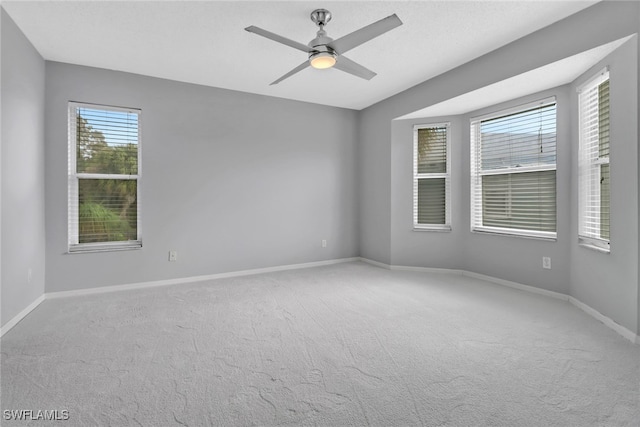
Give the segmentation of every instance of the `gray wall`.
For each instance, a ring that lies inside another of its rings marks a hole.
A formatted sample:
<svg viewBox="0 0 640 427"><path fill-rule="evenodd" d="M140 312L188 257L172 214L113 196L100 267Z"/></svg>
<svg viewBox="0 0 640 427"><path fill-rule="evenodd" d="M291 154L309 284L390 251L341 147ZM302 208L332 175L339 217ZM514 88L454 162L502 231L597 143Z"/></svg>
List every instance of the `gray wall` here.
<svg viewBox="0 0 640 427"><path fill-rule="evenodd" d="M611 152L610 157L611 179L611 254L604 254L578 245L576 236L578 228L577 193L572 193L571 236L571 294L586 304L607 315L615 321L632 330L637 326L638 312L638 192L638 98L629 94L637 94L638 69L637 71L638 49L637 37L634 37L575 81L571 91L573 105L578 104L576 88L599 72L604 66L609 65L610 79L611 125ZM577 188L578 170L577 159L578 133L572 137L572 188ZM573 117L572 127L578 129L578 118L576 113Z"/></svg>
<svg viewBox="0 0 640 427"><path fill-rule="evenodd" d="M0 12L2 62L1 69L2 154L1 159L1 266L1 309L0 323L4 325L43 294L45 277L44 160L44 98L45 62L2 8Z"/></svg>
<svg viewBox="0 0 640 427"><path fill-rule="evenodd" d="M359 150L360 158L358 184L360 203L360 251L363 256L380 262L391 263L391 123L393 119L488 85L635 33L638 29L638 17L640 4L636 2L603 2L595 5L541 30L391 97L360 112L360 128L361 134ZM599 31L592 31L595 25Z"/></svg>
<svg viewBox="0 0 640 427"><path fill-rule="evenodd" d="M437 117L428 119L396 120L392 123L391 158L391 264L403 266L419 266L433 268L463 269L461 238L468 232L467 222L463 222L464 206L468 206L468 201L463 200L460 189L467 176L462 166L463 141L462 136L462 122L460 117ZM451 232L413 231L413 126L417 124L432 124L450 122L451 153L451 200L452 228Z"/></svg>
<svg viewBox="0 0 640 427"><path fill-rule="evenodd" d="M572 147L577 136L572 133L570 124L578 110L562 107L573 103L572 88L562 87L546 93L557 95L559 102L559 139L564 142L558 149L558 238L557 242L509 237L481 235L469 232L469 144L459 149L460 158L453 158L464 172L452 201L461 209L462 217L453 212L453 233L411 232L410 201L410 152L405 144L411 144L410 125L393 119L403 115L638 32L640 12L640 4L636 2L602 2L479 58L374 105L360 112L361 129L359 178L360 204L360 251L362 256L379 262L422 267L460 268L563 293L577 292L576 296L632 331L638 332L638 280L637 187L632 182L629 192L634 195L618 208L618 221L630 228L619 249L628 253L602 257L597 253L573 254L584 249L576 246L577 224L574 195L575 178ZM624 145L628 158L618 159L619 173L626 174L636 183L638 154L630 147L637 144L637 67L637 44L618 50L628 67L621 77L618 90L627 93L621 105L622 111L615 121L624 122L619 132L628 132ZM594 257L599 257L600 275L591 276L586 285L578 283L585 277L572 274ZM553 270L549 271L541 269L542 255L552 257ZM469 141L469 126L462 126L461 141ZM605 290L618 280L625 284L613 285L612 293ZM469 117L482 111L461 117L467 123ZM519 99L511 104L523 103L527 99ZM539 94L527 98L535 99L546 94ZM451 260L451 255L459 257L458 261ZM634 47L636 56L629 54Z"/></svg>
<svg viewBox="0 0 640 427"><path fill-rule="evenodd" d="M554 96L557 102L557 148L556 173L557 237L556 241L506 236L501 236L469 232L470 225L470 179L464 179L460 191L464 200L463 209L464 217L462 226L466 228L462 252L466 270L538 287L565 294L569 294L570 282L570 258L569 243L575 236L570 227L570 200L571 190L570 183L571 157L571 114L575 109L574 104L570 103L569 86L563 86L470 113L463 116L462 141L465 141L463 150L462 167L464 171L470 171L470 122L471 118ZM551 256L552 270L542 269L542 256Z"/></svg>
<svg viewBox="0 0 640 427"><path fill-rule="evenodd" d="M468 232L468 146L452 144L454 175L453 213L454 229L449 233L412 232L410 210L411 187L405 140L413 123L392 120L405 114L640 31L640 5L636 2L602 2L537 32L359 112L283 100L121 73L56 63L46 64L2 10L2 248L2 316L2 325L43 293L47 292L192 276L361 255L380 262L429 267L462 268L557 291L569 292L631 330L640 332L638 260L638 178L637 119L638 45L635 39L609 58L619 86L615 87L612 70L612 101L621 104L611 121L618 123L620 133L612 159L612 182L630 177L632 183L612 194L612 231L612 254L605 255L584 249L576 244L575 145L577 135L558 129L573 145L561 147L557 165L572 172L559 172L559 237L557 242L478 235ZM66 120L68 100L142 108L143 156L142 212L144 249L134 251L66 255ZM450 118L454 138L468 140L467 116ZM553 91L560 99L575 102L573 88L564 87ZM575 111L560 110L558 122L575 122ZM553 257L553 271L540 270L541 255ZM171 249L179 251L179 262L169 264L166 253ZM19 172L27 178L19 182L12 178ZM321 238L329 240L327 249L320 248ZM312 132L322 122L324 134ZM32 268L31 283L26 272Z"/></svg>
<svg viewBox="0 0 640 427"><path fill-rule="evenodd" d="M362 257L390 265L391 255L390 241L391 237L390 224L391 220L390 203L391 188L390 153L390 146L388 142L391 137L390 120L388 113L384 108L378 108L374 106L359 112L359 121L358 166L359 228L359 250Z"/></svg>
<svg viewBox="0 0 640 427"><path fill-rule="evenodd" d="M356 172L357 115L354 111L194 85L106 70L46 62L46 193L47 259L46 288L48 292L185 277L358 256ZM143 248L138 250L102 253L67 254L67 105L70 100L82 102L141 108L142 156L142 184L141 196ZM178 250L178 262L168 262L168 250ZM326 248L321 247L321 239L329 241Z"/></svg>
<svg viewBox="0 0 640 427"><path fill-rule="evenodd" d="M534 94L459 116L403 120L395 120L392 124L392 188L391 203L392 221L391 248L393 265L462 269L563 293L568 295L570 282L570 221L571 119L571 108L568 85L551 90ZM557 103L557 219L558 237L556 241L500 236L481 233L470 233L470 118L547 98L555 95ZM452 232L412 231L412 166L413 124L451 122L452 196ZM542 256L551 256L553 269L549 270L542 269ZM506 263L502 260L513 258L516 253L518 263Z"/></svg>

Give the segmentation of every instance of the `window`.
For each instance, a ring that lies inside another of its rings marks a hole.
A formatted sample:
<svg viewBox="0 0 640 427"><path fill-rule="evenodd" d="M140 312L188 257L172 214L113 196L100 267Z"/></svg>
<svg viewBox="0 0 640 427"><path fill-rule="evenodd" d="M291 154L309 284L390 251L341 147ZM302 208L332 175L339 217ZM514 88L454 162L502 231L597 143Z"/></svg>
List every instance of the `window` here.
<svg viewBox="0 0 640 427"><path fill-rule="evenodd" d="M544 100L471 120L471 230L475 231L543 238L556 238L556 102L554 98Z"/></svg>
<svg viewBox="0 0 640 427"><path fill-rule="evenodd" d="M69 104L69 149L68 196L68 242L69 252L129 249L141 247L140 208L139 200L140 172L140 137L139 124L140 110L75 103Z"/></svg>
<svg viewBox="0 0 640 427"><path fill-rule="evenodd" d="M579 239L581 243L609 251L610 235L610 164L609 160L610 142L609 107L609 72L605 69L579 89L579 158L578 162L579 210Z"/></svg>
<svg viewBox="0 0 640 427"><path fill-rule="evenodd" d="M450 197L450 158L449 154L450 148L449 123L444 124L422 125L414 125L414 178L413 182L414 224L414 229L435 230L451 230Z"/></svg>

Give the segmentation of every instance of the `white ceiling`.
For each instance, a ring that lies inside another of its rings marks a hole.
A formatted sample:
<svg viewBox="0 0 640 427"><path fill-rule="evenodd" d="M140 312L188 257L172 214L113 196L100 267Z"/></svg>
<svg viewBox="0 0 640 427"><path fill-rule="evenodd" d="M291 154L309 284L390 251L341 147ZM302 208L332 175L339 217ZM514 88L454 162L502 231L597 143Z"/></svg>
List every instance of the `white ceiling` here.
<svg viewBox="0 0 640 427"><path fill-rule="evenodd" d="M629 36L560 60L501 81L458 96L397 118L399 120L443 116L459 115L475 111L490 106L573 82L577 77L611 53L633 36Z"/></svg>
<svg viewBox="0 0 640 427"><path fill-rule="evenodd" d="M225 1L136 1L118 2L96 1L5 1L1 4L45 59L122 71L217 87L353 109L361 109L471 60L589 6L595 1L370 1ZM347 56L379 74L371 80L366 81L334 69L320 70L309 68L273 87L268 84L306 60L304 53L245 31L245 26L254 25L305 44L315 36L316 27L309 18L310 11L320 7L330 10L334 18L324 29L335 39L394 13L403 21L403 25L350 51Z"/></svg>

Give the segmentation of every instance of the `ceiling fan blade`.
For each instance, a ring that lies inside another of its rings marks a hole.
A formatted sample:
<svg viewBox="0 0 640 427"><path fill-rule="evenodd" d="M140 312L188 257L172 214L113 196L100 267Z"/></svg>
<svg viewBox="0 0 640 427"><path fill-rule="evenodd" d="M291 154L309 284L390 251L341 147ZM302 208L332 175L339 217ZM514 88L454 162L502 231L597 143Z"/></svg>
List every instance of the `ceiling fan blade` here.
<svg viewBox="0 0 640 427"><path fill-rule="evenodd" d="M328 46L335 50L338 54L342 54L390 30L402 25L402 21L398 18L396 14L390 16L362 28L340 38L329 43Z"/></svg>
<svg viewBox="0 0 640 427"><path fill-rule="evenodd" d="M306 68L310 65L308 60L304 62L278 79L270 84L270 85L274 85L293 75Z"/></svg>
<svg viewBox="0 0 640 427"><path fill-rule="evenodd" d="M266 30L260 28L255 26L250 26L244 29L249 32L251 32L272 40L286 45L302 51L308 54L309 50L309 47L303 44L289 39Z"/></svg>
<svg viewBox="0 0 640 427"><path fill-rule="evenodd" d="M342 55L337 58L336 64L332 67L364 79L369 80L376 76L376 73L357 63L349 59Z"/></svg>

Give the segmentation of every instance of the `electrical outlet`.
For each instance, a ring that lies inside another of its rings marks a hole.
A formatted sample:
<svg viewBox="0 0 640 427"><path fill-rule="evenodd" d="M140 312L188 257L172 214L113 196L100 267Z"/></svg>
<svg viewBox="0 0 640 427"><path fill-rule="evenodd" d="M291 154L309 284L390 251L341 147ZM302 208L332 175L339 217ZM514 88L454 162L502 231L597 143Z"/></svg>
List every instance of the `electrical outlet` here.
<svg viewBox="0 0 640 427"><path fill-rule="evenodd" d="M328 247L327 246L327 240L323 239L321 242L321 246L324 248Z"/></svg>
<svg viewBox="0 0 640 427"><path fill-rule="evenodd" d="M551 269L551 258L549 257L543 257L542 260L542 265L544 269Z"/></svg>
<svg viewBox="0 0 640 427"><path fill-rule="evenodd" d="M29 267L27 276L28 280L28 283L31 283L32 281L32 269L30 268Z"/></svg>
<svg viewBox="0 0 640 427"><path fill-rule="evenodd" d="M173 262L177 261L177 251L173 250L171 251L169 251L169 261Z"/></svg>

